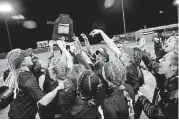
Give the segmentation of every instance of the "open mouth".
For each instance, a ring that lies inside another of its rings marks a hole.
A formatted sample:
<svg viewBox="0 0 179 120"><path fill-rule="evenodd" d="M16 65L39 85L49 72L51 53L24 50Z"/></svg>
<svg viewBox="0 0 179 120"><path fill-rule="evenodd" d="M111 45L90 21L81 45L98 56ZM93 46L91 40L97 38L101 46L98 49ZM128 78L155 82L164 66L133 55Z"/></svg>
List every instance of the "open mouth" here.
<svg viewBox="0 0 179 120"><path fill-rule="evenodd" d="M164 49L168 48L168 45L165 45Z"/></svg>

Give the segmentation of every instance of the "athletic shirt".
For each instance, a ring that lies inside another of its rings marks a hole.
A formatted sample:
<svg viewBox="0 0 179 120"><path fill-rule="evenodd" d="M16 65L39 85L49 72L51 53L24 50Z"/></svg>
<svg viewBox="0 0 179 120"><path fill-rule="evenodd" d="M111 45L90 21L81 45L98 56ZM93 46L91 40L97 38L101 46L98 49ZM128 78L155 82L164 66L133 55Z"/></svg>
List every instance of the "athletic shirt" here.
<svg viewBox="0 0 179 120"><path fill-rule="evenodd" d="M102 106L104 113L104 118L107 119L129 119L129 109L127 100L123 93L123 91L119 89L117 89L109 95L110 96L105 99L104 98L104 102ZM134 92L131 86L130 85L126 85L126 89L129 94L130 98L134 101Z"/></svg>
<svg viewBox="0 0 179 120"><path fill-rule="evenodd" d="M35 119L35 118L37 111L37 102L45 96L45 95L42 90L41 90L37 81L35 77L28 71L23 71L19 73L18 80L18 84L19 90L16 97L11 104L9 114L8 114L10 119Z"/></svg>

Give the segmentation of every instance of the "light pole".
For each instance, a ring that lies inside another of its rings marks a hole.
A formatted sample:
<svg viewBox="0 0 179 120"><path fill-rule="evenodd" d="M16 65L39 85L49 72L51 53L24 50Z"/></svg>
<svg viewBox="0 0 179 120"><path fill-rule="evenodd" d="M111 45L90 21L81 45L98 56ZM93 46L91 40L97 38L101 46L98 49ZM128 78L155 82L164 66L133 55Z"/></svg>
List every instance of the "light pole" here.
<svg viewBox="0 0 179 120"><path fill-rule="evenodd" d="M123 2L123 0L119 0L121 1L122 10L123 18L123 24L124 28L125 40L126 38L126 29L125 16ZM110 8L112 5L113 7L114 1L115 0L105 0L104 6L106 7L104 8Z"/></svg>
<svg viewBox="0 0 179 120"><path fill-rule="evenodd" d="M178 19L178 23L179 21L179 0L175 0L173 3L174 6L177 6L177 12L178 14L177 13L178 17L177 15Z"/></svg>
<svg viewBox="0 0 179 120"><path fill-rule="evenodd" d="M124 30L125 38L126 40L126 29L125 16L123 3L123 0L121 0L122 9L123 19Z"/></svg>
<svg viewBox="0 0 179 120"><path fill-rule="evenodd" d="M0 11L4 16L6 28L7 30L8 38L11 50L13 49L12 46L10 35L7 21L6 14L7 13L12 11L12 7L8 4L0 4Z"/></svg>

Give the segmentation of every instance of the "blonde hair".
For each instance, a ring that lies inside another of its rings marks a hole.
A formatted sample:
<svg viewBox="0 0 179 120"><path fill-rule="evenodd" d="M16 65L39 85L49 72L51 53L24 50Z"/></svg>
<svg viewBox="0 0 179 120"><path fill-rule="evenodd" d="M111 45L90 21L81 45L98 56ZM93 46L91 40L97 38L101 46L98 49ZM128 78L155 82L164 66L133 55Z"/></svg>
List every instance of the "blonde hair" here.
<svg viewBox="0 0 179 120"><path fill-rule="evenodd" d="M6 86L10 88L12 90L19 90L18 83L18 79L17 81L19 68L16 67L18 63L18 59L19 59L21 53L21 49L13 49L15 50L11 50L10 53L9 51L6 57L7 59L7 64L8 68L10 71L9 75L8 76L5 81L4 86Z"/></svg>

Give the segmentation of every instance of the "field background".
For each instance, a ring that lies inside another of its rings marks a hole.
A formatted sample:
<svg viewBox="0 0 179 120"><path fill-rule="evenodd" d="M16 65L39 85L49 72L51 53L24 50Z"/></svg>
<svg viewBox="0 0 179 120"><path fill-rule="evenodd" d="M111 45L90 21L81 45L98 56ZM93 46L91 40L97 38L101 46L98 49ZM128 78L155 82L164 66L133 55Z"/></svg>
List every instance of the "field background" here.
<svg viewBox="0 0 179 120"><path fill-rule="evenodd" d="M141 87L139 92L146 96L151 102L153 94L154 90L156 84L155 79L148 71L144 70L143 70L145 81L145 85L142 87ZM0 59L0 86L4 84L3 83L2 77L3 73L7 68L7 60L5 59ZM106 44L97 44L99 45L94 45L91 47L95 50L101 47L104 47L108 49L108 52L110 56L110 60L113 60L114 58L114 53L110 50L108 48ZM0 111L0 119L7 119L8 117L9 106L5 109ZM154 52L153 43L147 43L146 46L146 50L151 53L152 56L154 56ZM42 60L47 61L48 53L46 52L44 53L35 54ZM136 45L136 43L129 43L124 45L127 45L125 46L131 47L135 47ZM145 119L147 118L144 114L143 112L141 118L141 119ZM59 55L59 51L55 51L55 56L58 56ZM37 114L37 118L39 118L38 116Z"/></svg>

